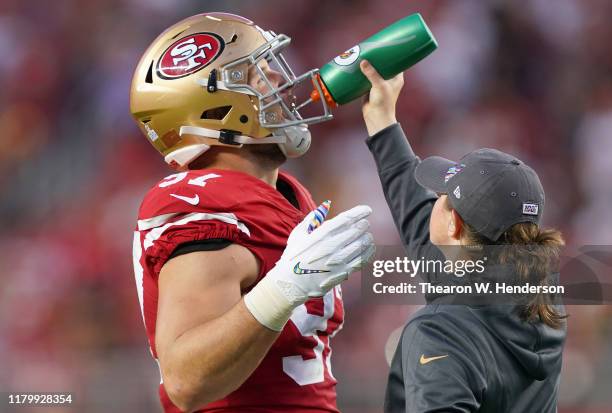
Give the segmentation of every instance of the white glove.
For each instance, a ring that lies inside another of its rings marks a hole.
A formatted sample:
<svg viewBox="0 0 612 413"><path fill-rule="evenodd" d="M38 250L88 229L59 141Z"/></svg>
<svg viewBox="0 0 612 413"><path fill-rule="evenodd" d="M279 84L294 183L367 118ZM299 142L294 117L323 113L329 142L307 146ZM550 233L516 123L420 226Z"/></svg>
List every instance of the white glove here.
<svg viewBox="0 0 612 413"><path fill-rule="evenodd" d="M308 228L315 216L315 210L308 214L304 220L294 228L287 241L287 246L278 262L254 288L244 296L246 307L261 324L275 331L281 331L294 309L311 297L320 297L347 278L349 274L360 268L373 256L375 248L372 235L368 232L369 222L365 218L373 212L370 207L361 205L350 209L327 221L310 233Z"/></svg>

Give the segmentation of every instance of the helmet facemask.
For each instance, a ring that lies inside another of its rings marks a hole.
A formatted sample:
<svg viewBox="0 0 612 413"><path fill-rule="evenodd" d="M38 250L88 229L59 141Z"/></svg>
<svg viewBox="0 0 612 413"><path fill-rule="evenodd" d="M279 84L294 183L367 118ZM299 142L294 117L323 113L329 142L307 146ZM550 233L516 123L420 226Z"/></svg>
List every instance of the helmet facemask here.
<svg viewBox="0 0 612 413"><path fill-rule="evenodd" d="M312 139L307 125L326 121L333 117L328 103L323 99L318 100L321 106L318 114L303 116L300 110L307 108L312 111L312 104L316 103L311 97L313 86L320 95L324 94L317 79L318 69L311 70L299 76L296 76L281 52L289 46L291 39L285 35L277 35L272 32L259 29L267 41L248 55L220 67L222 81L216 81L216 88L252 95L258 99L258 120L261 127L272 131L272 136L265 138L251 139L241 136L234 140L239 143L252 144L277 143L285 155L290 158L302 156L309 148ZM249 77L256 74L259 82L263 82L263 87L254 87L249 81ZM210 80L199 79L198 83L205 87L210 87ZM269 73L274 73L281 77L278 83L269 77ZM194 128L189 128L193 134Z"/></svg>
<svg viewBox="0 0 612 413"><path fill-rule="evenodd" d="M314 87L320 94L324 94L317 78L318 69L311 70L299 76L295 75L281 52L289 46L291 39L283 34L277 35L270 31L261 31L268 41L248 55L221 67L223 82L222 87L231 90L256 96L259 101L259 122L262 127L269 129L283 128L298 125L310 125L328 120L333 117L330 108L325 99L318 99L321 105L322 113L305 117L299 112L315 102L309 96ZM265 84L265 90L258 89L252 86L242 78L245 65L249 71L254 70ZM263 61L283 78L276 87L264 69Z"/></svg>

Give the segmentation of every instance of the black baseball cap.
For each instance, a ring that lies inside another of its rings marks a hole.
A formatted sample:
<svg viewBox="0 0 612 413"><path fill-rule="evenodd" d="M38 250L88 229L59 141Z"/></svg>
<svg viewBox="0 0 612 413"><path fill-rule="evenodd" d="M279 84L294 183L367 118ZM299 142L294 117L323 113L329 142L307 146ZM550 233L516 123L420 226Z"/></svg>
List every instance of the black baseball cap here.
<svg viewBox="0 0 612 413"><path fill-rule="evenodd" d="M540 223L545 201L544 189L536 172L516 157L494 149L482 148L469 153L456 162L437 156L426 158L416 167L415 178L419 184L438 193L447 194L451 204L465 222L480 234L493 241L498 240L501 235L514 224L525 222Z"/></svg>

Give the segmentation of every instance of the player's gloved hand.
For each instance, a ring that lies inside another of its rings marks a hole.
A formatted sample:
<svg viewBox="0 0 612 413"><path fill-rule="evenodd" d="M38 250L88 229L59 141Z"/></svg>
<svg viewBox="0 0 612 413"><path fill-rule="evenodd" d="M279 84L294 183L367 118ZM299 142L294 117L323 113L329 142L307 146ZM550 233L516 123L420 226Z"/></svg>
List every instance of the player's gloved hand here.
<svg viewBox="0 0 612 413"><path fill-rule="evenodd" d="M285 251L275 266L267 274L244 298L247 308L260 323L274 331L281 331L294 309L311 297L320 297L347 278L349 274L360 268L373 256L375 248L372 235L368 232L369 224L366 218L372 213L371 208L367 206L358 206L346 211L314 228L313 222L321 222L324 218L321 213L323 205L307 215L305 219L295 227L289 237Z"/></svg>

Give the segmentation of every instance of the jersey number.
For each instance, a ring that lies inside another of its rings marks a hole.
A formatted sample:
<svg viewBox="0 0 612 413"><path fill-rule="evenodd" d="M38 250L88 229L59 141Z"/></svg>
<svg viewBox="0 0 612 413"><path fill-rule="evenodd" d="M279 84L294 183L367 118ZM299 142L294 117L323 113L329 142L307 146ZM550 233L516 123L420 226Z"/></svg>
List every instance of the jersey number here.
<svg viewBox="0 0 612 413"><path fill-rule="evenodd" d="M315 315L309 313L305 304L301 305L294 310L291 320L298 329L303 337L311 337L317 343L313 349L315 358L306 359L301 355L283 357L283 371L301 386L311 384L323 382L326 366L330 376L333 378L330 361L331 349L328 353L326 358L323 353L325 346L321 338L318 336L317 331L326 331L328 328L328 320L334 314L335 308L335 296L340 293L339 286L330 291L323 297L324 307L324 312L323 316ZM334 331L330 332L329 338L336 334L340 327L339 325Z"/></svg>
<svg viewBox="0 0 612 413"><path fill-rule="evenodd" d="M174 174L167 177L160 183L157 185L161 188L164 188L170 186L179 182L183 180L187 176L188 172L183 172ZM204 175L189 180L187 183L193 185L200 187L204 187L206 185L206 181L213 178L217 178L222 176L212 173Z"/></svg>

